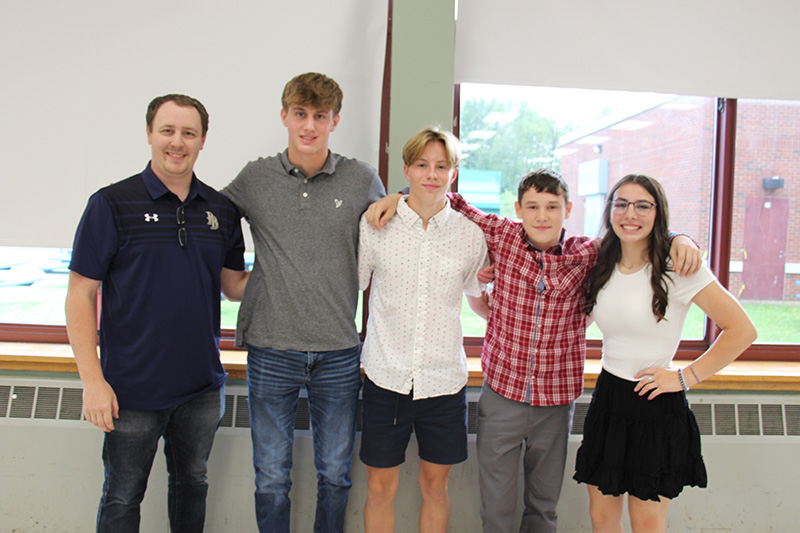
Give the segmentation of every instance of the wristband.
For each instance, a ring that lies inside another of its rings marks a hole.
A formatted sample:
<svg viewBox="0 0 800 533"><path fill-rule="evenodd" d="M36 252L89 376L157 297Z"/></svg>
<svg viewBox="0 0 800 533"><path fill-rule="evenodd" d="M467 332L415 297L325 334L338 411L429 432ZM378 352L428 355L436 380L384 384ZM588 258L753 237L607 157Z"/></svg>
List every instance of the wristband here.
<svg viewBox="0 0 800 533"><path fill-rule="evenodd" d="M688 392L690 389L687 385L683 375L683 369L679 368L677 372L678 372L678 376L679 378L680 384L684 392Z"/></svg>

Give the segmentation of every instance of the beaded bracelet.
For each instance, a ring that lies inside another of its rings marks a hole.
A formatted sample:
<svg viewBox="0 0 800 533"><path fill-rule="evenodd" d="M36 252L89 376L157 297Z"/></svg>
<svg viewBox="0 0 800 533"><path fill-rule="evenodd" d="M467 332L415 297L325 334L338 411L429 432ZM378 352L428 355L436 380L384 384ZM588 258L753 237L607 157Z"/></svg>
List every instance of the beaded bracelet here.
<svg viewBox="0 0 800 533"><path fill-rule="evenodd" d="M688 392L690 389L687 385L683 375L683 369L679 367L678 371L678 375L681 386L684 392Z"/></svg>

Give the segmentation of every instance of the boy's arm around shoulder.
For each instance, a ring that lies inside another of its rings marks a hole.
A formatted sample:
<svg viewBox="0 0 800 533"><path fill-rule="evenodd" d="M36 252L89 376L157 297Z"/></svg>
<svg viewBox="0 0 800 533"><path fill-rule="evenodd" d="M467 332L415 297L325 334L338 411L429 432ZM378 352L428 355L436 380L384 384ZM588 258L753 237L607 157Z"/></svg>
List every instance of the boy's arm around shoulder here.
<svg viewBox="0 0 800 533"><path fill-rule="evenodd" d="M476 224L483 231L491 252L497 239L505 228L518 226L520 224L506 217L501 217L495 214L486 213L466 201L463 196L456 192L451 192L447 194L451 208L465 216L469 220Z"/></svg>
<svg viewBox="0 0 800 533"><path fill-rule="evenodd" d="M405 196L401 193L396 193L385 196L374 202L369 206L364 214L361 223L365 221L370 225L377 230L381 230L385 225L396 213L398 203Z"/></svg>
<svg viewBox="0 0 800 533"><path fill-rule="evenodd" d="M681 276L687 276L696 273L699 269L702 263L702 253L694 241L689 236L682 234L672 235L671 241L670 256L672 260L673 267L673 271Z"/></svg>

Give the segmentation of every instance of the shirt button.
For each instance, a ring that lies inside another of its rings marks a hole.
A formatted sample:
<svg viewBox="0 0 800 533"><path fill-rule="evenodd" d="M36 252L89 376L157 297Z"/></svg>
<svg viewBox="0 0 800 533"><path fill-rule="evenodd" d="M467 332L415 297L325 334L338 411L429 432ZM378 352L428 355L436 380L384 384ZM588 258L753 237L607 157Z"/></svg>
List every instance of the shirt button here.
<svg viewBox="0 0 800 533"><path fill-rule="evenodd" d="M304 182L304 184L307 184L308 183L308 179L305 179Z"/></svg>
<svg viewBox="0 0 800 533"><path fill-rule="evenodd" d="M302 196L305 198L308 197L308 193L306 192L304 192Z"/></svg>
<svg viewBox="0 0 800 533"><path fill-rule="evenodd" d="M295 174L296 174L300 171L299 170L298 168L294 168L293 170L292 168L292 172Z"/></svg>

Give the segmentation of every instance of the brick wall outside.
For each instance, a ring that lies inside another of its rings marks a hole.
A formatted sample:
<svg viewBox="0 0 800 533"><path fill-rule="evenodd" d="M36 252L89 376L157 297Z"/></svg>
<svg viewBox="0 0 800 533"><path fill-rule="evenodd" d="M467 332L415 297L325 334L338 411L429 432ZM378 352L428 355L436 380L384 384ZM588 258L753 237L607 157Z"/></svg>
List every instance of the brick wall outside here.
<svg viewBox="0 0 800 533"><path fill-rule="evenodd" d="M562 150L576 150L561 157L561 172L569 184L574 205L573 215L566 223L568 234L583 234L583 198L577 195L579 163L601 158L609 159L609 188L627 173L648 174L659 180L665 188L670 204L670 228L674 231L690 234L705 249L708 245L715 108L715 99L706 97L683 96L561 146ZM800 192L800 102L792 102L742 99L738 100L734 206L731 251L731 261L742 261L744 246L745 203L747 198L788 198L790 202L785 262L800 263L800 212L797 208ZM800 288L795 282L800 279L800 275L786 275L784 282L784 300L797 300ZM778 176L784 180L785 188L770 190L762 189L762 179ZM734 294L741 283L740 273L731 273L730 286ZM645 126L638 129L625 129L638 121Z"/></svg>

